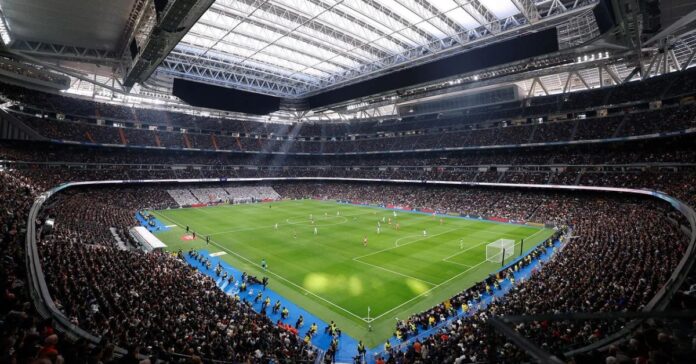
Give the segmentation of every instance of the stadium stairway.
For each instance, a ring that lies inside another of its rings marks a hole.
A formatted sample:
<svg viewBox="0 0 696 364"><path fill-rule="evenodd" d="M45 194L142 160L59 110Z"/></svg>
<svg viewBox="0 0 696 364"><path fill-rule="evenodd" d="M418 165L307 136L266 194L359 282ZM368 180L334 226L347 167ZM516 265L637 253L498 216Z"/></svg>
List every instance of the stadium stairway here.
<svg viewBox="0 0 696 364"><path fill-rule="evenodd" d="M128 248L125 243L121 238L118 233L116 228L113 227L109 228L109 229L114 239L119 250L124 251L128 250Z"/></svg>
<svg viewBox="0 0 696 364"><path fill-rule="evenodd" d="M213 146L215 150L219 150L219 149L216 136L214 136L216 135L211 133L211 141Z"/></svg>
<svg viewBox="0 0 696 364"><path fill-rule="evenodd" d="M90 141L92 143L96 143L94 139L89 131L85 131L85 135L86 139Z"/></svg>
<svg viewBox="0 0 696 364"><path fill-rule="evenodd" d="M189 138L188 137L187 133L182 133L183 137L184 145L186 148L192 148L192 145Z"/></svg>
<svg viewBox="0 0 696 364"><path fill-rule="evenodd" d="M125 133L123 129L124 128L118 128L119 137L121 142L121 144L126 145L128 144L127 137L126 139Z"/></svg>

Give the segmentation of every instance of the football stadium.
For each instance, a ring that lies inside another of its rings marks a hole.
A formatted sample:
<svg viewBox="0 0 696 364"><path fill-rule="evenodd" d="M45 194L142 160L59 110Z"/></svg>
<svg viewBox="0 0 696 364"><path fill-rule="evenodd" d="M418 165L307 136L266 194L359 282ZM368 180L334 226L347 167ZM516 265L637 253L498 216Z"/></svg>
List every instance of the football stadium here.
<svg viewBox="0 0 696 364"><path fill-rule="evenodd" d="M696 1L683 0L0 0L0 338L0 364L204 364L357 363L361 364L476 363L694 363L696 351Z"/></svg>

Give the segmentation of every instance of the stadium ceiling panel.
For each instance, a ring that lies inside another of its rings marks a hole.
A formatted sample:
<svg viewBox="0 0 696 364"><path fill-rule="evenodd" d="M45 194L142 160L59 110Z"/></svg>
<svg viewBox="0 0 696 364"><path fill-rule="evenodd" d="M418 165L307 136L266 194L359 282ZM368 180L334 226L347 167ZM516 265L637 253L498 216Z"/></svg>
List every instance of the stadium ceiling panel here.
<svg viewBox="0 0 696 364"><path fill-rule="evenodd" d="M394 69L412 66L445 57L472 47L496 41L500 35L512 30L523 32L526 28L543 26L545 21L594 4L597 0L217 0L190 30L159 68L160 73L281 97L303 97L326 89L387 73Z"/></svg>
<svg viewBox="0 0 696 364"><path fill-rule="evenodd" d="M43 56L47 55L91 61L102 59L116 58L115 54L120 54L126 43L128 30L132 29L133 9L141 9L135 3L142 3L142 0L92 0L88 1L78 0L61 0L58 5L57 1L34 0L0 0L0 9L2 13L2 25L11 36L2 35L4 43L31 55Z"/></svg>

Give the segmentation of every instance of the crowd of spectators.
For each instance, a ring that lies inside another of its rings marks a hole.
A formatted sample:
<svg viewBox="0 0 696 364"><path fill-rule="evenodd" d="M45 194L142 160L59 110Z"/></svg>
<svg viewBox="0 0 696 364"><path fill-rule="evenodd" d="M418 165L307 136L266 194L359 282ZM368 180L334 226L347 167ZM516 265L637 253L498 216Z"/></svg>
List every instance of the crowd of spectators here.
<svg viewBox="0 0 696 364"><path fill-rule="evenodd" d="M8 84L0 84L0 93L9 99L15 100L33 113L66 115L83 120L87 118L115 121L123 124L155 126L161 129L171 127L178 129L195 130L204 134L232 132L243 135L255 135L272 136L294 135L306 137L344 138L348 135L376 135L380 133L402 133L407 130L444 129L455 129L464 126L469 128L485 120L499 120L541 117L545 115L582 113L595 108L641 103L656 100L686 96L693 93L694 69L651 78L642 82L629 82L619 86L564 94L532 98L523 102L517 101L468 109L459 115L446 117L434 115L405 116L400 118L332 123L304 123L293 125L245 120L236 120L223 117L204 116L187 113L111 104L29 90ZM152 137L140 141L152 144ZM210 140L203 140L205 146L210 147Z"/></svg>
<svg viewBox="0 0 696 364"><path fill-rule="evenodd" d="M679 138L667 138L642 142L604 143L587 146L568 146L513 148L473 151L454 151L364 155L330 156L285 155L216 153L212 152L75 146L35 142L30 146L20 143L0 143L0 160L7 160L31 162L60 162L85 164L162 166L170 168L174 166L220 167L241 166L276 167L308 166L319 167L387 166L396 167L455 167L496 165L507 166L534 165L573 165L670 164L688 163L696 159L696 152L692 146L696 139L690 135Z"/></svg>
<svg viewBox="0 0 696 364"><path fill-rule="evenodd" d="M134 225L134 211L141 209L164 209L178 206L168 193L160 188L142 186L135 188L118 188L119 199L114 199L112 195L116 189L107 188L84 191L76 189L67 191L59 195L45 206L44 212L47 216L56 220L55 231L62 234L78 239L82 236L89 236L89 244L95 244L116 247L110 228L114 228L119 237L133 247L139 247L137 241L129 237L128 229ZM83 208L89 204L89 209ZM106 210L110 213L101 213Z"/></svg>
<svg viewBox="0 0 696 364"><path fill-rule="evenodd" d="M275 325L271 320L255 312L247 302L233 300L218 288L214 280L206 277L174 256L163 252L146 253L136 250L121 251L107 246L85 244L69 235L55 233L40 240L40 250L48 286L57 305L73 323L123 347L140 346L154 352L196 355L209 359L221 359L229 362L264 363L272 362L285 363L311 362L316 353L312 347L304 344L300 338ZM89 241L90 236L81 232L82 239Z"/></svg>
<svg viewBox="0 0 696 364"><path fill-rule="evenodd" d="M619 87L535 98L529 100L469 109L459 115L424 115L374 121L357 121L346 123L315 123L277 124L264 122L221 119L174 112L114 105L28 90L14 86L0 84L0 93L20 103L14 114L31 128L48 138L92 143L175 148L194 148L212 150L252 151L298 153L342 153L494 146L527 143L561 142L631 136L684 130L695 127L696 107L690 104L682 104L676 99L668 100L658 109L650 109L645 101L665 94L673 97L687 95L696 71L690 70L685 73L653 78L644 82L631 82ZM608 113L595 111L604 107Z"/></svg>
<svg viewBox="0 0 696 364"><path fill-rule="evenodd" d="M519 149L485 152L428 154L421 159L414 154L405 156L319 157L238 156L214 153L162 151L141 151L137 153L128 150L78 147L62 148L53 145L25 147L14 145L0 146L0 159L15 161L7 164L20 173L33 179L43 190L68 181L121 179L125 180L203 178L306 177L331 177L519 183L580 185L655 189L671 193L689 202L695 202L693 182L695 172L693 162L695 156L691 137L683 140L663 141L652 143L631 143L620 146L611 145L588 148Z"/></svg>
<svg viewBox="0 0 696 364"><path fill-rule="evenodd" d="M49 139L107 144L175 148L193 148L209 150L230 150L240 152L265 152L335 154L429 149L440 150L448 148L480 147L534 143L561 142L647 135L658 133L682 131L696 127L696 106L691 105L665 107L660 109L629 112L621 111L609 116L555 121L533 122L515 126L488 125L482 124L475 128L469 127L465 130L449 131L433 130L394 136L374 136L352 140L311 140L280 138L273 136L240 136L205 134L186 132L127 128L108 126L72 121L62 121L19 114L15 114L28 126Z"/></svg>
<svg viewBox="0 0 696 364"><path fill-rule="evenodd" d="M51 217L57 221L54 230L39 233L38 246L45 277L56 307L73 323L101 338L101 344L95 347L66 339L34 311L29 299L27 281L24 270L24 238L26 218L33 199L41 190L29 179L10 171L0 171L0 226L2 230L3 263L0 267L3 287L0 327L3 338L0 353L3 362L12 363L202 363L201 359L220 358L233 362L266 363L270 362L285 363L313 362L317 352L295 335L277 326L267 318L254 312L248 303L230 300L216 285L214 281L197 272L175 256L163 252L146 254L141 249L118 250L106 232L113 225L134 226L135 211L142 207L162 208L174 204L164 188L116 187L69 191L52 199L42 213L40 220ZM121 359L114 356L114 344L126 348L129 353Z"/></svg>
<svg viewBox="0 0 696 364"><path fill-rule="evenodd" d="M512 362L526 359L521 353L485 328L489 316L543 313L638 311L665 283L685 251L686 239L677 226L667 221L669 207L654 201L606 195L478 188L352 183L281 182L265 185L167 185L74 188L60 193L46 203L40 217L56 219L54 230L39 232L39 253L50 293L58 307L73 323L102 338L97 348L69 340L35 312L30 301L25 265L24 237L29 206L39 193L62 183L82 180L263 177L332 177L583 185L658 189L696 206L693 137L655 142L637 142L590 147L514 148L487 151L358 155L300 155L242 154L34 144L30 147L14 144L0 144L0 164L0 243L4 253L0 271L2 288L0 361L11 363L134 363L143 360L195 363L212 358L252 363L312 361L317 353L295 335L253 311L247 303L230 299L211 281L173 255L157 252L145 254L127 232L140 208L177 208L180 197L200 202L211 196L236 196L240 188L275 198L317 198L393 204L525 222L530 221L572 227L572 236L554 258L489 306L448 324L432 335L385 354L396 362ZM0 93L25 105L12 114L47 138L111 144L292 153L335 153L450 148L612 138L685 130L696 126L696 106L674 103L655 110L624 105L664 96L675 97L693 92L693 78L671 75L641 84L548 97L468 110L462 117L442 118L419 116L404 119L336 124L287 125L225 119L99 103L1 85ZM607 321L574 325L558 321L518 325L516 329L554 355L599 340L617 329ZM624 356L637 361L674 361L677 354L666 349L670 339L648 327L626 345L612 348L603 358ZM454 315L454 311L439 305L397 323L398 336L406 338ZM482 293L504 280L513 280L517 265L451 298L452 307L476 306ZM567 111L622 104L606 116L578 115ZM125 129L95 124L96 119L128 121ZM531 116L567 112L569 120L540 120ZM529 117L520 125L508 125L495 118ZM126 359L114 359L114 344L129 349ZM288 135L319 137L323 140L287 140ZM550 246L540 246L522 264L545 252ZM129 246L127 250L120 249L110 228ZM32 117L36 110L44 110L50 118ZM355 140L345 140L347 134L363 134ZM65 113L74 117L67 121L56 120ZM156 131L131 125L156 125Z"/></svg>
<svg viewBox="0 0 696 364"><path fill-rule="evenodd" d="M47 320L37 313L33 305L29 291L29 278L26 273L26 254L24 242L28 212L34 198L40 191L26 178L0 170L0 248L3 253L0 268L0 338L0 362L23 364L102 363L106 364L133 363L149 364L151 361L135 359L138 348L133 348L124 359L119 359L114 356L114 345L106 341L95 347L90 347L83 341L73 341L62 334L55 326L51 320Z"/></svg>
<svg viewBox="0 0 696 364"><path fill-rule="evenodd" d="M113 237L103 232L110 227L123 227L134 224L135 212L144 207L162 208L176 205L164 186L138 187L132 186L68 191L57 196L44 210L43 217L55 217L56 224L52 234L41 234L39 248L51 292L57 305L73 322L113 343L133 349L140 348L147 355L165 356L172 352L199 355L205 358L230 358L241 361L263 362L269 358L307 360L315 354L312 348L304 346L301 340L254 313L244 303L231 301L208 280L171 255L157 253L146 254L137 249L123 251L116 248ZM391 352L396 360L409 360L418 355L433 362L473 361L492 355L486 345L479 344L487 314L636 310L654 295L674 269L685 247L685 239L676 226L666 223L663 206L647 201L602 196L504 190L347 183L277 183L272 187L283 198L313 197L425 207L442 212L457 212L522 221L535 221L572 226L575 236L558 256L501 300L473 316L456 321L419 344L422 351L417 354L411 345L403 352ZM531 327L517 328L554 353L598 339L609 333L614 327ZM28 185L23 207L15 211L24 215L34 194L46 187L33 181L61 181L61 177L47 177L60 170L38 169L31 173L7 172L2 176ZM438 306L398 324L404 338L409 337L412 323L423 329L424 317L449 318L452 313ZM474 302L483 285L478 285L452 298L456 308L464 302ZM518 353L509 348L495 353L502 360ZM90 205L101 212L95 214L81 207ZM506 271L500 278L509 280L515 273ZM555 333L569 331L561 339ZM247 189L264 190L251 184Z"/></svg>
<svg viewBox="0 0 696 364"><path fill-rule="evenodd" d="M268 200L276 200L281 197L269 186L246 186L242 187L229 187L225 188L219 187L195 188L183 189L179 188L166 191L179 206L188 206L200 204L228 203L249 202Z"/></svg>
<svg viewBox="0 0 696 364"><path fill-rule="evenodd" d="M448 211L456 206L465 206L466 211L482 214L489 212L501 217L524 220L525 215L541 221L551 221L560 226L571 226L573 235L554 258L533 273L529 279L517 285L507 294L484 309L450 322L425 339L408 342L402 350L392 350L388 355L397 362L450 362L461 363L487 361L498 362L515 362L525 358L510 344L493 347L487 338L492 333L484 322L492 315L529 315L547 313L593 312L619 312L640 310L668 280L686 248L687 239L677 226L667 222L665 206L646 201L602 196L585 196L521 192L461 190L405 187L401 186L324 184L320 185L293 184L278 187L281 194L298 198L317 195L315 191L322 191L320 196L369 202L388 198L390 203L416 207L431 203L433 207ZM619 328L613 323L604 321L577 325L563 321L544 321L519 325L514 328L544 349L561 358L566 350L583 346L606 337ZM513 280L520 266L515 265L450 299L448 306L444 303L397 323L398 336L404 339L452 318L461 306L465 312L480 306L480 298L503 280ZM633 359L642 362L674 362L674 357L663 357L660 351L635 352ZM540 247L525 262L543 253L546 247ZM531 205L525 208L525 200Z"/></svg>
<svg viewBox="0 0 696 364"><path fill-rule="evenodd" d="M0 70L10 74L19 75L25 78L43 81L57 85L62 88L66 88L70 86L70 82L68 77L63 75L51 72L45 69L39 69L23 63L19 63L3 57L0 61Z"/></svg>

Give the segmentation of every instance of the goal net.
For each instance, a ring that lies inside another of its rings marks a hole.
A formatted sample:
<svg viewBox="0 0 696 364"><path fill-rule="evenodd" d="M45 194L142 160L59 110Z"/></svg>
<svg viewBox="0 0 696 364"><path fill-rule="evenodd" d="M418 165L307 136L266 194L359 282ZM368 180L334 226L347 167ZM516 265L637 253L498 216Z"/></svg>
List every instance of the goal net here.
<svg viewBox="0 0 696 364"><path fill-rule="evenodd" d="M514 254L515 241L510 239L499 239L495 241L486 245L486 260L490 262L501 263L503 259L507 259Z"/></svg>

